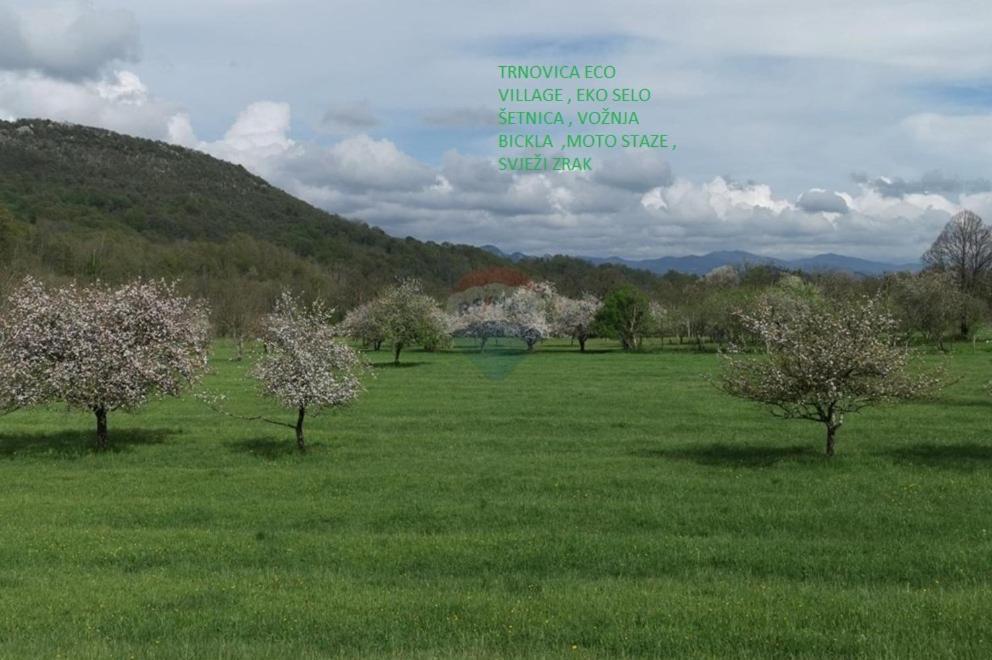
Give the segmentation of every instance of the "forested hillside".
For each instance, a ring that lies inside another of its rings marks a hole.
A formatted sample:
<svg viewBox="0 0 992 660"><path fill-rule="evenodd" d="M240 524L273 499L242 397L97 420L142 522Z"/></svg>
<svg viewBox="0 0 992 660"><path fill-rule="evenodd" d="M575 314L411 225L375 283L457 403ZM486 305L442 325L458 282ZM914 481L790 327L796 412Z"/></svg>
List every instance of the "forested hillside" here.
<svg viewBox="0 0 992 660"><path fill-rule="evenodd" d="M511 265L536 278L552 279L566 292L585 290L601 293L625 281L650 289L658 279L649 273L611 265L596 267L574 258L528 259L515 264L479 248L391 237L380 229L324 212L286 193L242 168L193 150L93 128L41 120L0 121L0 289L27 272L47 278L116 281L142 276L182 278L186 289L208 297L218 311L233 305L242 311L267 305L279 288L290 287L323 297L339 308L347 308L371 296L379 287L403 277L420 277L428 291L441 296L472 270Z"/></svg>

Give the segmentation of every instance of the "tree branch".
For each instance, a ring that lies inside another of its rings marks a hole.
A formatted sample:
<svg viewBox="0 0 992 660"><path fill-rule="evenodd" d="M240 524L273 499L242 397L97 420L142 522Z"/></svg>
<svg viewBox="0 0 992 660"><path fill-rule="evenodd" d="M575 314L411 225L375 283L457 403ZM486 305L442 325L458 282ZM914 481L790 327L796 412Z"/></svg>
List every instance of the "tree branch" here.
<svg viewBox="0 0 992 660"><path fill-rule="evenodd" d="M246 416L233 413L224 409L203 397L199 396L196 398L213 411L228 417L245 421L260 421L279 426L295 429L295 424L274 420L261 415L253 416Z"/></svg>

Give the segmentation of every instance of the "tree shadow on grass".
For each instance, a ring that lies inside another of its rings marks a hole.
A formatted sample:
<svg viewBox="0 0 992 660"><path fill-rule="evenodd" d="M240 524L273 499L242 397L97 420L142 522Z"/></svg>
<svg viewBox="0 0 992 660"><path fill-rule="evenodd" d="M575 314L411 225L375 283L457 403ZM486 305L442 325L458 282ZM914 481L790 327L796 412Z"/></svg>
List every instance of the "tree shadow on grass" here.
<svg viewBox="0 0 992 660"><path fill-rule="evenodd" d="M520 358L537 356L540 353L529 353L525 350L517 351L511 349L506 351L491 351L467 353L463 353L464 356L474 361L485 361L512 360L515 364Z"/></svg>
<svg viewBox="0 0 992 660"><path fill-rule="evenodd" d="M769 467L782 462L812 463L823 461L823 455L810 446L793 446L789 447L767 446L730 445L718 443L710 445L669 449L646 449L635 452L638 457L690 461L701 465L735 467Z"/></svg>
<svg viewBox="0 0 992 660"><path fill-rule="evenodd" d="M376 369L387 368L391 369L406 368L411 368L428 364L428 362L414 361L402 361L398 364L396 364L391 360L387 362L371 362L370 365Z"/></svg>
<svg viewBox="0 0 992 660"><path fill-rule="evenodd" d="M511 355L528 354L535 356L539 356L553 358L564 355L573 355L577 356L588 355L613 354L620 354L624 352L620 349L587 348L584 352L579 350L577 346L573 347L563 346L544 347L539 345L532 351L527 352L526 348L516 349L508 349L506 352Z"/></svg>
<svg viewBox="0 0 992 660"><path fill-rule="evenodd" d="M292 435L292 430L289 430L285 438L277 438L269 436L262 436L241 440L226 442L225 446L234 453L244 453L268 460L273 460L289 456L297 456L318 451L322 448L322 443L307 442L307 452L300 452Z"/></svg>
<svg viewBox="0 0 992 660"><path fill-rule="evenodd" d="M0 433L0 459L14 459L20 457L50 457L64 459L76 459L90 454L117 453L132 451L135 446L163 444L168 436L180 433L178 429L115 429L111 426L109 438L109 447L105 450L98 450L94 430L70 430L47 433Z"/></svg>
<svg viewBox="0 0 992 660"><path fill-rule="evenodd" d="M942 397L940 398L932 398L927 401L928 404L944 407L963 407L992 408L992 399L976 398L961 399L949 397Z"/></svg>
<svg viewBox="0 0 992 660"><path fill-rule="evenodd" d="M992 468L992 444L963 443L947 445L922 444L905 447L880 453L898 462L915 465L958 470L975 470Z"/></svg>
<svg viewBox="0 0 992 660"><path fill-rule="evenodd" d="M539 350L528 351L525 344L520 341L507 341L503 337L503 343L497 343L493 340L488 341L483 348L477 341L463 342L457 342L448 348L444 352L452 354L458 354L473 357L477 356L488 357L508 357L539 353ZM555 349L552 353L559 353Z"/></svg>

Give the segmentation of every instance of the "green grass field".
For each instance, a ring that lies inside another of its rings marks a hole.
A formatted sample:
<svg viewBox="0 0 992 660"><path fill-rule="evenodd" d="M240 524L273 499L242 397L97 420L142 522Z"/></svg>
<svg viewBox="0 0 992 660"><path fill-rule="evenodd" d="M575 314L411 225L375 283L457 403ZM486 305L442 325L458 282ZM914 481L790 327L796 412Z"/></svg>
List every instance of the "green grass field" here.
<svg viewBox="0 0 992 660"><path fill-rule="evenodd" d="M156 402L138 414L110 416L112 452L93 451L91 417L58 409L18 412L0 420L0 657L479 657L732 656L991 657L992 645L992 401L982 386L992 375L992 351L957 345L947 367L959 379L934 402L871 410L847 419L834 460L822 457L823 429L813 423L780 421L756 406L728 398L705 381L718 367L716 355L680 349L629 355L595 342L589 355L558 342L525 356L495 347L485 354L405 352L403 368L380 365L366 395L352 408L309 420L310 453L298 455L290 429L224 418L191 398ZM258 401L221 344L205 386L234 393L230 408L246 414L273 408ZM372 361L389 362L386 350Z"/></svg>

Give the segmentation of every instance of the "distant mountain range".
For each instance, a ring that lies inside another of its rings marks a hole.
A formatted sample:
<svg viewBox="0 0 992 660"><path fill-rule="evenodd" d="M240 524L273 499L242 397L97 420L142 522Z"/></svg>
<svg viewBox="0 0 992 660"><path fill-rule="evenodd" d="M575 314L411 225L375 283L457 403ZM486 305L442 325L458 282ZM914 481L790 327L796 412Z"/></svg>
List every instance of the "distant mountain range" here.
<svg viewBox="0 0 992 660"><path fill-rule="evenodd" d="M720 266L729 265L737 267L749 265L768 265L790 270L802 270L808 272L819 272L836 271L868 276L901 271L914 271L920 268L920 263L888 263L829 253L798 259L786 259L757 255L749 252L737 251L716 251L705 254L676 257L670 256L640 260L631 260L618 257L578 257L594 264L615 264L662 274L672 270L683 273L703 275ZM486 245L481 248L502 257L517 261L528 256L518 252L509 254L492 245Z"/></svg>

